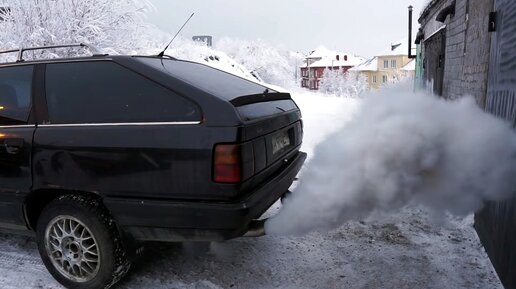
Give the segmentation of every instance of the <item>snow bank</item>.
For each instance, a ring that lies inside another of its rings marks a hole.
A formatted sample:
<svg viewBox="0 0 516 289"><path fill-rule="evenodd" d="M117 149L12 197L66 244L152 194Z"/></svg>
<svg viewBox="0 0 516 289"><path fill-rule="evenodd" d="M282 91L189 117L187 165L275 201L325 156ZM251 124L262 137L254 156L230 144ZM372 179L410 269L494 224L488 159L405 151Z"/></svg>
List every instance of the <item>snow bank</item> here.
<svg viewBox="0 0 516 289"><path fill-rule="evenodd" d="M412 93L410 89L398 86L384 90L366 97L355 116L346 126L327 138L316 147L314 156L308 164L292 197L277 215L266 223L266 231L270 234L302 234L310 231L332 229L351 219L362 219L377 211L393 211L408 205L423 205L439 212L447 212L457 215L465 215L481 208L484 200L501 200L516 187L516 135L510 125L481 110L469 96L454 102L445 101L423 93Z"/></svg>
<svg viewBox="0 0 516 289"><path fill-rule="evenodd" d="M303 145L301 149L308 154L309 160L313 155L313 151L317 144L325 140L331 134L340 129L351 119L361 103L361 99L348 98L344 98L306 91L300 90L291 93L294 100L301 110L303 119L304 129Z"/></svg>

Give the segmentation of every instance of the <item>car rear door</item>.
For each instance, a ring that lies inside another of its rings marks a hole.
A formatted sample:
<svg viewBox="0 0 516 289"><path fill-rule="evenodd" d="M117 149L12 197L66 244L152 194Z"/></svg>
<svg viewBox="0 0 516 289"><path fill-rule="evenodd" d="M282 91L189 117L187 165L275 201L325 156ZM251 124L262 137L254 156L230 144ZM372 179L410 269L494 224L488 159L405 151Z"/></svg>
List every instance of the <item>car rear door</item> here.
<svg viewBox="0 0 516 289"><path fill-rule="evenodd" d="M35 129L32 113L32 88L34 69L34 65L17 65L19 66L0 67L0 227L15 229L25 228L22 205L25 197L30 192L32 184L31 167L32 141Z"/></svg>
<svg viewBox="0 0 516 289"><path fill-rule="evenodd" d="M145 197L150 198L168 198L179 195L188 195L195 179L187 177L203 170L210 175L209 152L199 148L203 143L203 128L199 125L202 118L200 110L196 104L160 85L147 77L126 68L110 60L100 60L47 63L45 71L46 110L41 117L38 110L38 127L34 139L34 189L55 189L94 192L106 197L121 198Z"/></svg>

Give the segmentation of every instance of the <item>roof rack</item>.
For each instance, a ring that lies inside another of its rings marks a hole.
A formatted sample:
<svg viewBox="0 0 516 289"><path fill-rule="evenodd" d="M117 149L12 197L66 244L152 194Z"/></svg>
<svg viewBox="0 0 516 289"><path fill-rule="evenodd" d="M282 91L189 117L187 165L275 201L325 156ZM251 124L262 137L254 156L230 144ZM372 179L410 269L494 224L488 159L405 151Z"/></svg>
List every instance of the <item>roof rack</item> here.
<svg viewBox="0 0 516 289"><path fill-rule="evenodd" d="M42 50L49 49L61 48L78 47L86 48L90 50L92 52L93 56L103 56L108 54L103 53L97 48L91 45L82 43L78 43L80 44L70 44L62 45L46 46L34 47L24 48L22 47L18 49L0 51L0 54L9 53L15 53L17 52L18 54L16 62L22 62L24 61L23 57L23 53L26 51Z"/></svg>

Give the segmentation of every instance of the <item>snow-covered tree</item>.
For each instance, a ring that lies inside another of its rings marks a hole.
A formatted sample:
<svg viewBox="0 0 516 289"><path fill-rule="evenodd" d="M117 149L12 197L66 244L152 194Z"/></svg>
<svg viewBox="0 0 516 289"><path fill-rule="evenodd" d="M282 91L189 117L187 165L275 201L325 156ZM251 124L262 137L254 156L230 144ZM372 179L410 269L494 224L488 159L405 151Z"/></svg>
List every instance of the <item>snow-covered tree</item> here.
<svg viewBox="0 0 516 289"><path fill-rule="evenodd" d="M364 92L368 90L367 77L359 73L353 72L348 72L344 73L340 70L334 70L326 69L322 78L319 85L319 91L328 94L344 97L359 97Z"/></svg>
<svg viewBox="0 0 516 289"><path fill-rule="evenodd" d="M295 86L296 82L296 71L298 67L302 63L302 59L289 51L269 44L261 40L250 41L228 38L224 38L216 42L215 47L216 49L224 52L236 61L263 79L264 82L288 88Z"/></svg>
<svg viewBox="0 0 516 289"><path fill-rule="evenodd" d="M0 6L10 7L4 16L4 22L0 23L0 46L4 49L23 47L77 43L90 43L111 54L122 53L135 53L153 47L163 46L167 38L167 34L163 33L146 21L146 13L154 7L146 0L7 0L2 0ZM38 52L38 57L70 55L79 52L65 49L48 52Z"/></svg>
<svg viewBox="0 0 516 289"><path fill-rule="evenodd" d="M92 44L107 54L136 54L157 55L170 40L172 36L162 31L147 21L148 12L154 9L149 0L0 0L0 7L10 7L1 14L5 21L0 22L0 49L15 49L21 47L27 47L79 43ZM227 39L220 41L217 50L179 36L166 53L177 58L203 63L254 81L259 81L252 75L261 76L265 82L287 87L295 86L296 61L288 51L273 47L261 41L246 41ZM29 51L24 54L24 59L40 58L71 57L81 55L88 55L90 51L73 48L36 51ZM14 61L16 54L0 54L0 60Z"/></svg>

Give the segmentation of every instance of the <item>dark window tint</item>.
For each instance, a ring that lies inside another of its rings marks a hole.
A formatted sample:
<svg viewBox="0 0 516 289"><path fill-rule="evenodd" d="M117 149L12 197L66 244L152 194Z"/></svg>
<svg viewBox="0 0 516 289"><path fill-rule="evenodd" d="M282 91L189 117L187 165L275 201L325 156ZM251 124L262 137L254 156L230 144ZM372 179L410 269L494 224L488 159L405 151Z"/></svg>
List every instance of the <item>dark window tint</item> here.
<svg viewBox="0 0 516 289"><path fill-rule="evenodd" d="M19 125L26 124L31 108L31 92L32 82L33 66L19 66L13 67L0 68L0 125Z"/></svg>
<svg viewBox="0 0 516 289"><path fill-rule="evenodd" d="M202 64L191 62L166 59L144 58L138 59L154 67L162 70L165 69L167 73L174 77L192 85L219 98L227 100L231 100L240 96L252 95L257 94L262 94L267 89L269 94L276 93L276 91L253 82L239 77L229 73L224 72Z"/></svg>
<svg viewBox="0 0 516 289"><path fill-rule="evenodd" d="M83 62L52 64L47 65L46 80L47 100L50 122L55 124L66 123L112 123L197 121L201 119L200 112L195 104L160 85L113 62Z"/></svg>

